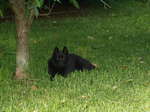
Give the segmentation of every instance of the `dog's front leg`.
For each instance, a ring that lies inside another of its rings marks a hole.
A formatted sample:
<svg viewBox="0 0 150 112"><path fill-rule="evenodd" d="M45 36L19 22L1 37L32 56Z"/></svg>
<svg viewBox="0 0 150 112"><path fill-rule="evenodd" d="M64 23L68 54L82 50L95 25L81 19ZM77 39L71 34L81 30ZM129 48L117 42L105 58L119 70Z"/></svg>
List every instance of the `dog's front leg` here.
<svg viewBox="0 0 150 112"><path fill-rule="evenodd" d="M68 76L68 74L74 71L74 68L70 66L71 67L67 67L64 71L63 76L66 77Z"/></svg>

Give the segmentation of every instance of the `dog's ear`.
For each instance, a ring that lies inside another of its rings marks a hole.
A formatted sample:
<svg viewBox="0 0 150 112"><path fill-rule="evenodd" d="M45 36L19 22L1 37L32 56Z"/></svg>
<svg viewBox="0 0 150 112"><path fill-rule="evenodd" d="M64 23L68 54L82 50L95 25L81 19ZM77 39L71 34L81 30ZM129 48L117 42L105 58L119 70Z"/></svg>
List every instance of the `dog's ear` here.
<svg viewBox="0 0 150 112"><path fill-rule="evenodd" d="M57 46L54 48L53 55L54 55L59 52L59 48Z"/></svg>
<svg viewBox="0 0 150 112"><path fill-rule="evenodd" d="M68 48L65 46L64 45L63 52L64 54L68 55L69 51L68 53Z"/></svg>

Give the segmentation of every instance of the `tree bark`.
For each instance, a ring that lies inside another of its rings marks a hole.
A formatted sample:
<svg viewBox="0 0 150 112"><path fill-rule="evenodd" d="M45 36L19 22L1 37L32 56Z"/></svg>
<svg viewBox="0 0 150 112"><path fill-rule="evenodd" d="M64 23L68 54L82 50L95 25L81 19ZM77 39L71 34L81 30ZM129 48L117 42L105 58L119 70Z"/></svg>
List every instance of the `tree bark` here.
<svg viewBox="0 0 150 112"><path fill-rule="evenodd" d="M16 58L16 73L15 78L18 79L22 79L27 78L26 70L28 69L29 56L28 41L27 34L28 36L28 31L26 23L26 19L25 21L24 18L18 17L16 17L16 21L17 33L17 43Z"/></svg>
<svg viewBox="0 0 150 112"><path fill-rule="evenodd" d="M32 22L33 18L33 11L31 11L31 13L27 19L27 16L25 14L26 7L25 4L25 0L9 0L13 11L15 15L16 28L17 32L17 36L16 41L17 45L15 46L17 46L16 53L16 70L15 77L13 78L18 79L23 79L27 78L28 75L27 74L29 58L28 40L28 32Z"/></svg>

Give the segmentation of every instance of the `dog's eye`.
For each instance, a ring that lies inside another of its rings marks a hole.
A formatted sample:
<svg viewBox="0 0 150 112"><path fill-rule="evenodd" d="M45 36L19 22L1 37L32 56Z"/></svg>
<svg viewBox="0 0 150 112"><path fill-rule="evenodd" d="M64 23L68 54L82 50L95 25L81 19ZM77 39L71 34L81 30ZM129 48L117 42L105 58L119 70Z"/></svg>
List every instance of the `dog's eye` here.
<svg viewBox="0 0 150 112"><path fill-rule="evenodd" d="M63 56L59 56L59 59L63 59L64 57Z"/></svg>

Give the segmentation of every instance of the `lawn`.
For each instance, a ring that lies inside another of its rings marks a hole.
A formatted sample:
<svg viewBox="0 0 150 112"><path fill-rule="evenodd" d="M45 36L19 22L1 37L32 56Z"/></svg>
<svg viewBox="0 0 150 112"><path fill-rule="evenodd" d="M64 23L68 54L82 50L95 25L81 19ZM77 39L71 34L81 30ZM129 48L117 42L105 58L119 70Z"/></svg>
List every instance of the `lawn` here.
<svg viewBox="0 0 150 112"><path fill-rule="evenodd" d="M26 80L20 81L12 80L12 75L15 70L15 51L16 47L15 34L15 27L14 22L8 21L9 22L0 23L0 112L150 112L150 12L150 7L140 2L135 1L129 2L123 2L118 0L118 2L113 2L113 8L107 10L97 6L94 8L88 9L86 15L74 17L70 16L47 19L38 19L34 21L31 31L29 35L30 49L30 67L29 72L31 76L31 80ZM75 53L90 60L90 61L98 66L95 70L88 72L77 72L71 73L66 79L60 76L56 76L54 81L50 81L47 71L47 61L50 57L55 46L62 48L64 46L68 46L70 52Z"/></svg>

